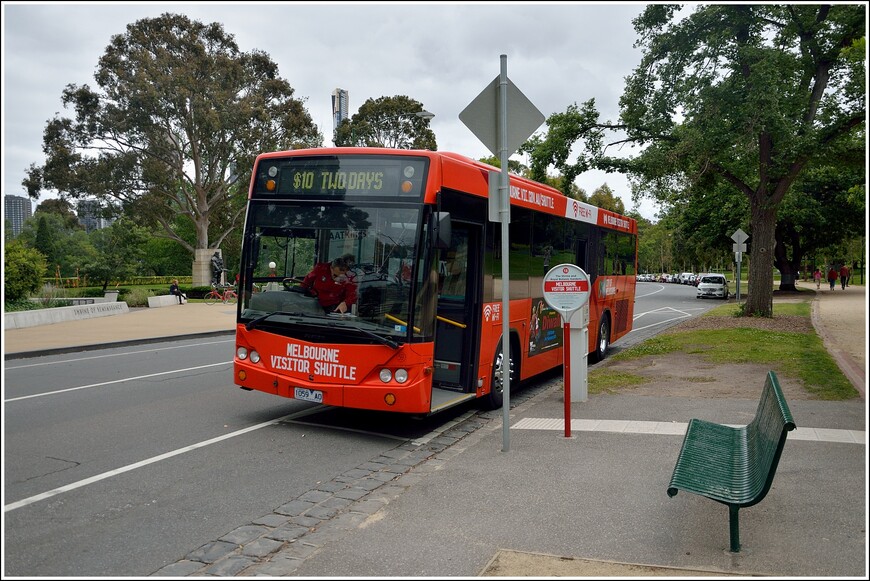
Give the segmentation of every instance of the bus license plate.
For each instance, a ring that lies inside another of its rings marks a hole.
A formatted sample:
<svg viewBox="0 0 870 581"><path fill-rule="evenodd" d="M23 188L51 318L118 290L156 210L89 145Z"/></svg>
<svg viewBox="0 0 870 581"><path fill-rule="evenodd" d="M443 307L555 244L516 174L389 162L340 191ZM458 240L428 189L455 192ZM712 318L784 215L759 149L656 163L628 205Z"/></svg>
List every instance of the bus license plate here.
<svg viewBox="0 0 870 581"><path fill-rule="evenodd" d="M313 390L297 387L294 390L294 398L301 400L323 404L323 391Z"/></svg>

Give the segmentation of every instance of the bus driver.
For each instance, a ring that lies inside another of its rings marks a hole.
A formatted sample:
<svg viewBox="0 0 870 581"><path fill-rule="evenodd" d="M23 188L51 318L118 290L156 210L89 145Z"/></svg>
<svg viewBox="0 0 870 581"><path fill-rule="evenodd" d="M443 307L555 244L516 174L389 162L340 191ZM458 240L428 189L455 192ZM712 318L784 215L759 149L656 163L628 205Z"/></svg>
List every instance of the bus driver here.
<svg viewBox="0 0 870 581"><path fill-rule="evenodd" d="M348 278L349 263L348 258L354 259L346 255L335 259L329 263L325 262L316 264L313 270L306 275L301 284L308 292L315 295L320 305L326 313L334 312L346 313L357 300L357 293L356 284Z"/></svg>

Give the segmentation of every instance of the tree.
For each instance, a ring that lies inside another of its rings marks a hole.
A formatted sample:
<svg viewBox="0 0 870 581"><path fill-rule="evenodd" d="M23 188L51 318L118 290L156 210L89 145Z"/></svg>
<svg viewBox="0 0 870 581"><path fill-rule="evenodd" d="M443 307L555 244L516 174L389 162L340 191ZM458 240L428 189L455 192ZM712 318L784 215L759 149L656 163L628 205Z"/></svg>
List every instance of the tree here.
<svg viewBox="0 0 870 581"><path fill-rule="evenodd" d="M806 269L804 262L805 257L812 257L812 267L817 266L816 255L819 251L863 235L865 224L865 204L863 195L859 197L851 194L857 189L864 190L865 172L863 164L859 167L846 163L841 159L836 162L808 167L783 201L779 211L776 228L775 266L781 271L786 270L793 272Z"/></svg>
<svg viewBox="0 0 870 581"><path fill-rule="evenodd" d="M52 264L59 264L61 247L57 238L52 234L48 219L45 215L37 217L37 229L34 244L34 248Z"/></svg>
<svg viewBox="0 0 870 581"><path fill-rule="evenodd" d="M57 213L53 211L45 211L41 203L34 215L25 221L22 231L18 238L26 247L39 251L46 261L47 270L42 276L53 276L58 275L65 278L77 276L75 262L76 256L88 252L86 248L90 245L84 230L75 217L71 217L65 213Z"/></svg>
<svg viewBox="0 0 870 581"><path fill-rule="evenodd" d="M42 279L47 267L46 259L39 251L27 247L19 240L13 240L6 243L4 249L4 285L5 301L11 302L27 298L31 294L39 290L42 284Z"/></svg>
<svg viewBox="0 0 870 581"><path fill-rule="evenodd" d="M605 183L594 191L589 198L589 203L598 207L620 214L625 214L625 208L622 199L616 196L608 185Z"/></svg>
<svg viewBox="0 0 870 581"><path fill-rule="evenodd" d="M127 217L123 216L106 228L95 230L89 234L92 245L92 252L78 256L78 268L81 274L87 277L92 283L101 284L104 292L110 281L135 275L141 271L148 237L147 230L137 226Z"/></svg>
<svg viewBox="0 0 870 581"><path fill-rule="evenodd" d="M154 276L174 276L187 271L191 262L190 253L178 243L173 240L151 236L145 243L144 254L142 260L143 274Z"/></svg>
<svg viewBox="0 0 870 581"><path fill-rule="evenodd" d="M124 210L146 224L159 224L162 234L184 246L192 255L209 257L238 223L245 204L232 202L234 197L244 196L254 158L259 152L321 145L322 138L300 99L293 98L294 89L278 75L278 67L263 51L241 52L232 35L227 34L219 23L206 24L168 13L156 18L140 20L127 26L126 33L113 36L99 63L95 77L99 90L68 84L62 95L63 106L75 109L74 119L57 116L48 122L44 134L45 166L31 165L23 184L31 197L37 198L41 189L56 189L62 196L113 199L123 203ZM187 215L195 226L195 241L191 244L172 227L175 215ZM221 216L219 232L210 231L216 216ZM231 205L233 212L223 213Z"/></svg>
<svg viewBox="0 0 870 581"><path fill-rule="evenodd" d="M356 113L349 119L343 120L334 133L335 146L373 147L383 147L403 149L421 149L437 151L437 144L434 133L429 127L430 119L416 114L424 111L423 104L404 95L366 100Z"/></svg>
<svg viewBox="0 0 870 581"><path fill-rule="evenodd" d="M649 5L634 22L644 52L641 63L628 78L620 103L620 124L600 122L589 106L558 133L586 141L581 156L584 162L611 171L626 171L638 176L637 190L666 204L714 190L722 182L748 199L751 254L749 277L752 282L743 313L750 315L772 316L772 280L777 212L788 191L809 165L850 140L854 131L861 131L866 118L864 57L865 11L861 5L756 5L701 5L680 21L674 5ZM646 147L636 158L608 157L602 138L602 131L621 131L619 142ZM568 158L558 146L561 138L547 141L536 166ZM782 276L793 284L793 273L784 269Z"/></svg>
<svg viewBox="0 0 870 581"><path fill-rule="evenodd" d="M575 104L569 105L565 113L556 113L547 118L547 132L544 138L537 134L532 136L519 148L519 152L530 154L530 177L538 182L546 179L548 166L553 165L563 176L562 184L567 185L573 184L576 177L584 172L594 168L595 161L593 157L581 155L573 162L569 161L573 146L580 138L584 141L588 150L593 153L599 153L603 147L604 131L599 122L594 99L590 99L580 107ZM560 190L567 195L567 190Z"/></svg>
<svg viewBox="0 0 870 581"><path fill-rule="evenodd" d="M509 172L517 175L530 178L550 186L562 192L566 197L584 202L588 202L588 197L585 191L573 182L567 183L562 175L549 176L545 173L541 175L536 179L531 177L532 172L530 168L519 161L514 159L508 159ZM500 168L501 164L500 159L494 155L488 157L480 158L478 161Z"/></svg>
<svg viewBox="0 0 870 581"><path fill-rule="evenodd" d="M520 176L528 176L529 168L527 167L518 160L512 159L508 159L508 172ZM489 157L480 158L479 161L500 169L501 167L501 160L496 156L487 156Z"/></svg>
<svg viewBox="0 0 870 581"><path fill-rule="evenodd" d="M64 199L57 198L45 200L36 207L34 214L37 215L42 212L54 214L62 217L65 226L67 230L81 229L82 227L74 210L70 202Z"/></svg>

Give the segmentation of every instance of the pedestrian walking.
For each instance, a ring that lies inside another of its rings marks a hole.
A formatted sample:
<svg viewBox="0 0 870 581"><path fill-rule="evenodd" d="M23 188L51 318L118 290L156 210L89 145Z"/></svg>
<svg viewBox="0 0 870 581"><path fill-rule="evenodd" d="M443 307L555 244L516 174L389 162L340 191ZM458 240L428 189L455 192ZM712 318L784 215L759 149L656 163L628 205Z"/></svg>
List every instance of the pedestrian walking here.
<svg viewBox="0 0 870 581"><path fill-rule="evenodd" d="M813 274L813 278L816 284L816 288L820 290L820 284L822 276L822 274L819 268L816 268Z"/></svg>
<svg viewBox="0 0 870 581"><path fill-rule="evenodd" d="M827 273L827 279L830 286L830 290L834 290L837 277L837 273L832 265Z"/></svg>
<svg viewBox="0 0 870 581"><path fill-rule="evenodd" d="M842 290L845 290L848 280L850 273L849 269L844 263L840 269L839 273L840 275L840 279Z"/></svg>

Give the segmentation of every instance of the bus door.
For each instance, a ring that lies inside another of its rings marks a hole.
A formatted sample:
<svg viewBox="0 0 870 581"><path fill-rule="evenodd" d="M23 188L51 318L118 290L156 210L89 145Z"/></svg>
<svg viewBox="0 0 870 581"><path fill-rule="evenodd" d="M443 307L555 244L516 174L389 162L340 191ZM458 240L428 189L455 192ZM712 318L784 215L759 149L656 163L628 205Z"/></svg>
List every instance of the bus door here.
<svg viewBox="0 0 870 581"><path fill-rule="evenodd" d="M479 320L479 292L477 282L479 273L481 226L453 221L450 249L441 251L439 266L439 293L438 297L434 355L434 383L438 388L469 393L477 391L475 385L477 353L474 321Z"/></svg>

